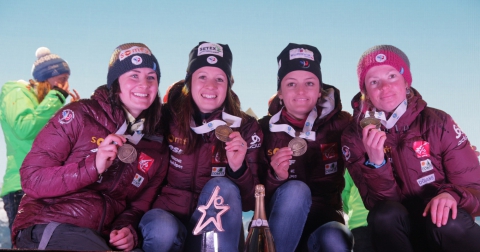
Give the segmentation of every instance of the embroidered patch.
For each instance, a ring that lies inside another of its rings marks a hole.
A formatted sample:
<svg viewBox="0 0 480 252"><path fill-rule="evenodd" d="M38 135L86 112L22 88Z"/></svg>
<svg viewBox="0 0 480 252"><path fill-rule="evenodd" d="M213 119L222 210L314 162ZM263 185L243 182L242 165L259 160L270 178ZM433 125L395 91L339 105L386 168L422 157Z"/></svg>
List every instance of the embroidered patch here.
<svg viewBox="0 0 480 252"><path fill-rule="evenodd" d="M132 182L133 185L137 187L141 187L140 186L143 182L144 181L144 177L143 177L137 173L134 178Z"/></svg>
<svg viewBox="0 0 480 252"><path fill-rule="evenodd" d="M74 118L74 113L73 111L69 109L66 109L62 111L61 116L59 120L59 123L63 124L67 124L71 122Z"/></svg>
<svg viewBox="0 0 480 252"><path fill-rule="evenodd" d="M139 56L138 55L133 57L132 58L131 60L132 64L136 65L140 65L143 61L143 59Z"/></svg>
<svg viewBox="0 0 480 252"><path fill-rule="evenodd" d="M250 149L259 148L261 145L260 140L261 142L261 138L255 133L251 136L252 142L251 141L249 145L251 145L247 148Z"/></svg>
<svg viewBox="0 0 480 252"><path fill-rule="evenodd" d="M200 56L206 54L212 54L217 55L221 57L223 57L223 47L218 44L212 43L203 43L198 47L197 56Z"/></svg>
<svg viewBox="0 0 480 252"><path fill-rule="evenodd" d="M342 152L344 156L346 161L348 161L351 155L349 148L350 147L348 147L344 145L342 148Z"/></svg>
<svg viewBox="0 0 480 252"><path fill-rule="evenodd" d="M308 59L314 61L314 53L311 51L307 49L299 48L294 48L296 49L291 49L289 52L289 59L291 60L295 59L300 58Z"/></svg>
<svg viewBox="0 0 480 252"><path fill-rule="evenodd" d="M430 159L425 159L427 160L423 160L419 163L421 164L421 168L422 172L426 172L432 170L433 170L433 166Z"/></svg>
<svg viewBox="0 0 480 252"><path fill-rule="evenodd" d="M337 162L331 162L333 163L326 164L325 167L325 175L331 174L337 172Z"/></svg>
<svg viewBox="0 0 480 252"><path fill-rule="evenodd" d="M210 64L215 64L219 61L218 60L215 56L210 56L207 58L207 62Z"/></svg>
<svg viewBox="0 0 480 252"><path fill-rule="evenodd" d="M429 142L425 141L421 140L423 141L415 141L413 144L413 148L417 156L417 158L430 157L430 147Z"/></svg>
<svg viewBox="0 0 480 252"><path fill-rule="evenodd" d="M375 60L380 63L386 61L387 59L386 55L382 54L378 54L377 56L376 54Z"/></svg>
<svg viewBox="0 0 480 252"><path fill-rule="evenodd" d="M152 165L154 161L155 160L146 154L142 152L139 157L139 159L138 163L137 168L145 173L147 173L150 168Z"/></svg>
<svg viewBox="0 0 480 252"><path fill-rule="evenodd" d="M212 176L225 176L225 169L227 168L223 167L212 167L211 177Z"/></svg>
<svg viewBox="0 0 480 252"><path fill-rule="evenodd" d="M417 180L417 183L420 185L418 186L423 186L423 185L431 183L435 181L435 177L434 174L430 174L430 175L423 177Z"/></svg>
<svg viewBox="0 0 480 252"><path fill-rule="evenodd" d="M130 49L123 50L120 52L118 57L120 61L121 61L130 56L130 55L139 54L143 54L152 55L149 49L144 47L132 46L134 47L128 48Z"/></svg>
<svg viewBox="0 0 480 252"><path fill-rule="evenodd" d="M322 158L324 161L334 159L338 159L337 147L337 143L329 143L325 144L320 144L321 151L322 155Z"/></svg>

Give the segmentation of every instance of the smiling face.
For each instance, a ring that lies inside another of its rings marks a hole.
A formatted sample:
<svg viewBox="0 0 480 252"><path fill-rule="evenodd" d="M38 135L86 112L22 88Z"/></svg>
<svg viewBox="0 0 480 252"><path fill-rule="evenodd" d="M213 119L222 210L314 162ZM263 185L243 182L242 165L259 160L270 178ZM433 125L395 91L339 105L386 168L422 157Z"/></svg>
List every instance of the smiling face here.
<svg viewBox="0 0 480 252"><path fill-rule="evenodd" d="M158 84L156 72L150 68L136 68L125 73L120 76L118 80L120 87L120 92L119 96L124 106L133 117L138 117L142 111L146 109L151 105L158 94Z"/></svg>
<svg viewBox="0 0 480 252"><path fill-rule="evenodd" d="M319 97L321 96L320 91L320 85L318 77L309 71L297 70L289 73L282 79L280 89L278 92L279 98L283 100L288 113L299 119L305 119L315 106Z"/></svg>
<svg viewBox="0 0 480 252"><path fill-rule="evenodd" d="M366 95L370 100L377 110L383 111L388 113L393 112L402 101L406 99L406 89L408 86L403 76L393 67L389 65L380 65L372 67L368 70L365 76L365 83Z"/></svg>
<svg viewBox="0 0 480 252"><path fill-rule="evenodd" d="M191 89L192 97L200 111L203 113L210 113L214 111L222 106L225 100L228 87L228 82L226 74L220 69L216 67L211 67L207 66L200 68L193 73L191 81Z"/></svg>

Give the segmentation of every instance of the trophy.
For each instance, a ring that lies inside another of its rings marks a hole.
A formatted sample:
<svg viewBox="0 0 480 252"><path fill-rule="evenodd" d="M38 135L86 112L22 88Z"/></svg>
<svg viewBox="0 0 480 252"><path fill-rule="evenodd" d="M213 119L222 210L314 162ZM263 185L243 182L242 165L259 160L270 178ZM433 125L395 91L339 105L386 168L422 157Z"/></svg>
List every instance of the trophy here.
<svg viewBox="0 0 480 252"><path fill-rule="evenodd" d="M201 249L200 251L205 252L218 252L218 245L217 232L221 232L225 231L222 226L221 216L227 212L231 208L227 205L223 204L224 200L223 197L218 195L220 188L219 186L216 186L206 205L201 205L197 208L202 214L201 218L198 221L193 231L193 235L198 235L202 234L202 238ZM217 210L219 210L214 217L209 217L206 221L205 219L207 216L207 210L213 206ZM214 228L206 228L210 223L214 223Z"/></svg>

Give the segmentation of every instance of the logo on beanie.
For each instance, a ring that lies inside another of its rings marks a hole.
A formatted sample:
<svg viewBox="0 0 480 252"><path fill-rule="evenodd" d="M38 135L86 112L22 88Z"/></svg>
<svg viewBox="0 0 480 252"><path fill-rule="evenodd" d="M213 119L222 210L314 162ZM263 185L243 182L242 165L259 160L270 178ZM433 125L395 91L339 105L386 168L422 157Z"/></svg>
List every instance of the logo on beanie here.
<svg viewBox="0 0 480 252"><path fill-rule="evenodd" d="M217 44L213 43L202 43L198 48L197 56L199 56L207 54L213 54L218 56L223 57L223 47Z"/></svg>
<svg viewBox="0 0 480 252"><path fill-rule="evenodd" d="M126 58L132 55L137 54L146 54L151 56L152 55L149 49L144 47L132 46L134 47L128 48L130 49L122 50L119 54L119 60L121 61Z"/></svg>
<svg viewBox="0 0 480 252"><path fill-rule="evenodd" d="M133 57L132 58L131 60L132 64L137 65L143 64L142 63L143 61L141 57L137 55Z"/></svg>
<svg viewBox="0 0 480 252"><path fill-rule="evenodd" d="M387 59L386 55L382 54L378 54L377 56L376 54L375 60L380 63L386 61Z"/></svg>
<svg viewBox="0 0 480 252"><path fill-rule="evenodd" d="M300 48L290 49L290 60L300 58L308 59L314 61L314 53L311 51L307 49Z"/></svg>
<svg viewBox="0 0 480 252"><path fill-rule="evenodd" d="M218 61L216 57L214 56L210 56L207 58L207 62L211 64L216 64Z"/></svg>
<svg viewBox="0 0 480 252"><path fill-rule="evenodd" d="M309 68L310 66L309 61L307 60L303 60L299 61L300 65L304 68Z"/></svg>

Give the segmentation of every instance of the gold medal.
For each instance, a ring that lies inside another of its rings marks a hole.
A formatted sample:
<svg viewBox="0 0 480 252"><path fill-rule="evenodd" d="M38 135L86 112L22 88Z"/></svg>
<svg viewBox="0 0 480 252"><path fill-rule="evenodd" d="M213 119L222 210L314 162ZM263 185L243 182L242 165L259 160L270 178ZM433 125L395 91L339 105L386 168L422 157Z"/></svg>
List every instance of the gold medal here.
<svg viewBox="0 0 480 252"><path fill-rule="evenodd" d="M123 145L118 147L117 158L118 156L119 160L125 163L130 163L134 162L137 158L137 152L136 150L132 145L128 144L123 144Z"/></svg>
<svg viewBox="0 0 480 252"><path fill-rule="evenodd" d="M299 137L295 137L288 143L288 147L293 151L293 156L300 156L304 154L306 152L307 148L307 142L303 139Z"/></svg>
<svg viewBox="0 0 480 252"><path fill-rule="evenodd" d="M360 126L363 128L371 124L376 126L377 130L378 129L381 127L381 123L380 119L378 119L374 117L374 113L373 111L369 111L369 113L370 117L366 117L361 120L360 122Z"/></svg>
<svg viewBox="0 0 480 252"><path fill-rule="evenodd" d="M217 138L218 139L223 142L228 142L232 140L232 139L229 138L229 136L233 131L231 128L226 125L221 125L215 128L215 135Z"/></svg>

